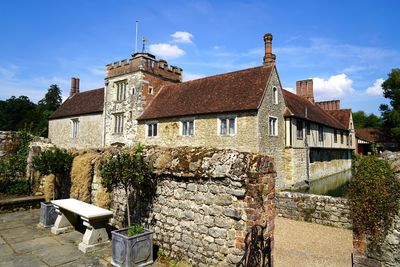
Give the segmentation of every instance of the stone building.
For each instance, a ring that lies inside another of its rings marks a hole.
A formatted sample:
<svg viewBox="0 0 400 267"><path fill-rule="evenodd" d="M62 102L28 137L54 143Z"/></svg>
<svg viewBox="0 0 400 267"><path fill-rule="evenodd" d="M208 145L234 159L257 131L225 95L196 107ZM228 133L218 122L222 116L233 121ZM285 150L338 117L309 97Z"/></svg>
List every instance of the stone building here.
<svg viewBox="0 0 400 267"><path fill-rule="evenodd" d="M80 111L78 98L85 97L79 91L70 97L51 118L49 128L51 140L57 145L71 147L75 141L77 146L94 146L100 144L104 146L121 143L130 146L137 142L165 147L189 146L200 147L226 148L249 152L262 152L275 158L279 187L283 188L300 182L323 177L351 167L351 151L355 142L351 141L354 133L350 111L347 123L343 122L333 111L325 109L323 105L314 102L312 79L297 82L296 95L282 89L275 61L275 56L272 52L272 34L264 35L265 53L262 66L203 78L182 83L182 69L174 66L169 66L165 60L158 60L149 53L135 53L130 60L124 60L107 65L104 89L97 89L103 93L103 98L92 98L97 102L98 111L90 113L83 108L82 113L76 112L67 113L69 109ZM74 120L79 120L79 132L74 139L67 137L69 126L74 134ZM97 122L92 131L88 128L83 129L83 123L90 125L84 118L89 117ZM88 134L97 136L90 139ZM85 93L94 94L96 90Z"/></svg>

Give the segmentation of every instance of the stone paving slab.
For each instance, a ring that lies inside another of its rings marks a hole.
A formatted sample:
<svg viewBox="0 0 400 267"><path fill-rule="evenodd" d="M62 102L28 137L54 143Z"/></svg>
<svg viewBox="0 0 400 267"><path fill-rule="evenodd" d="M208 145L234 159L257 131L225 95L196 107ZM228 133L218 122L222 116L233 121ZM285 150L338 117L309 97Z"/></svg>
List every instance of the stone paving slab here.
<svg viewBox="0 0 400 267"><path fill-rule="evenodd" d="M6 244L2 244L4 245L0 245L0 257L12 255L13 254L13 250Z"/></svg>
<svg viewBox="0 0 400 267"><path fill-rule="evenodd" d="M1 257L0 263L0 267L47 267L49 266L42 262L33 255L29 254L25 254L17 257L14 255L10 255L5 257Z"/></svg>
<svg viewBox="0 0 400 267"><path fill-rule="evenodd" d="M11 244L10 245L16 253L21 254L22 254L42 249L44 249L60 245L61 244L54 239L50 237L41 237L35 239L21 242L17 243Z"/></svg>
<svg viewBox="0 0 400 267"><path fill-rule="evenodd" d="M47 264L51 266L55 266L72 262L84 256L82 252L79 251L77 246L72 244L68 245L66 245L47 247L41 249L33 252L33 254L37 256L37 258L38 258Z"/></svg>
<svg viewBox="0 0 400 267"><path fill-rule="evenodd" d="M25 241L37 238L42 237L44 233L39 229L34 229L33 227L29 226L22 226L24 227L20 227L3 230L0 230L0 234L5 241L9 243L16 243Z"/></svg>

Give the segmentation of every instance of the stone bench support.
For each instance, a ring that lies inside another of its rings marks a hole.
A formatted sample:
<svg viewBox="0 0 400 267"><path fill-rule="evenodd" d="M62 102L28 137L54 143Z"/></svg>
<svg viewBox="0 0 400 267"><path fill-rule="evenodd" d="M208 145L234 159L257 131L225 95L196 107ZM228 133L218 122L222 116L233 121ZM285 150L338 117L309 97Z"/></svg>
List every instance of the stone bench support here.
<svg viewBox="0 0 400 267"><path fill-rule="evenodd" d="M108 235L106 229L107 223L113 214L111 211L74 199L64 199L58 200L51 201L54 205L58 214L55 224L51 229L52 234L61 234L73 229L73 225L76 223L77 215L83 220L83 224L86 228L82 241L78 247L84 253L92 251L108 243L109 241Z"/></svg>

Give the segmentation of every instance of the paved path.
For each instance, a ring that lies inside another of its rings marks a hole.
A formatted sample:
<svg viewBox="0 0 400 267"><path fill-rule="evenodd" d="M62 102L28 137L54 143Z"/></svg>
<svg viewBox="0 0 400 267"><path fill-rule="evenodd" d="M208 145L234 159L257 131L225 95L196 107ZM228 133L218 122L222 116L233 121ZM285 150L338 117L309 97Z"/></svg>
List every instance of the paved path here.
<svg viewBox="0 0 400 267"><path fill-rule="evenodd" d="M275 267L290 267L294 266L299 267L346 267L351 266L352 238L352 231L338 228L296 221L277 217L275 223Z"/></svg>

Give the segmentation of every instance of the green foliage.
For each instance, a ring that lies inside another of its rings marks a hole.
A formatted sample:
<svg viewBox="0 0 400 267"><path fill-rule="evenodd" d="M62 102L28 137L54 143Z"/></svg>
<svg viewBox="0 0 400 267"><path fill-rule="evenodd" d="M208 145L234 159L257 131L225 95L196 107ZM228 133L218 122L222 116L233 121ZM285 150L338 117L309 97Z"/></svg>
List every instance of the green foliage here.
<svg viewBox="0 0 400 267"><path fill-rule="evenodd" d="M122 153L108 159L103 166L101 171L102 181L102 185L110 191L111 191L115 188L119 188L124 190L127 197L128 224L130 227L131 223L129 202L130 196L130 192L135 189L137 191L135 192L144 191L151 188L150 184L151 180L149 179L152 173L151 169L145 161L143 155L143 148L138 144L134 153Z"/></svg>
<svg viewBox="0 0 400 267"><path fill-rule="evenodd" d="M388 74L388 78L382 83L382 86L384 97L390 99L390 103L391 107L385 104L380 105L380 110L382 113L384 127L391 129L392 137L396 138L400 138L400 68L395 68Z"/></svg>
<svg viewBox="0 0 400 267"><path fill-rule="evenodd" d="M57 148L57 149L53 151L49 150L42 151L39 155L33 158L33 166L35 170L39 171L41 175L45 175L54 174L55 176L54 194L53 198L64 198L69 197L70 183L70 174L74 157L74 155L65 150L62 150Z"/></svg>
<svg viewBox="0 0 400 267"><path fill-rule="evenodd" d="M358 112L353 112L353 117L354 127L357 128L378 128L382 127L382 123L383 123L381 118L372 113L367 116L364 111L356 111Z"/></svg>
<svg viewBox="0 0 400 267"><path fill-rule="evenodd" d="M17 132L13 140L11 140L12 146L10 150L8 155L2 158L0 162L0 192L4 192L7 193L8 188L16 182L23 181L25 177L26 172L28 152L29 148L29 144L32 139L32 135L26 131Z"/></svg>
<svg viewBox="0 0 400 267"><path fill-rule="evenodd" d="M25 194L29 193L29 185L28 181L24 181L18 180L19 181L14 181L9 184L5 190L7 194Z"/></svg>
<svg viewBox="0 0 400 267"><path fill-rule="evenodd" d="M400 197L400 183L396 178L388 163L385 161L374 156L368 156L359 158L354 160L352 181L351 181L348 193L348 198L350 202L350 208L353 221L353 229L358 234L368 234L376 241L382 240L386 235L387 231L391 224L400 207L399 203Z"/></svg>
<svg viewBox="0 0 400 267"><path fill-rule="evenodd" d="M30 101L27 96L12 97L6 100L0 100L0 130L17 131L25 129L29 129L32 134L42 136L47 136L48 126L48 117L61 105L61 91L57 85L51 85L46 94L45 97L36 104Z"/></svg>
<svg viewBox="0 0 400 267"><path fill-rule="evenodd" d="M144 232L144 227L142 225L138 224L135 224L131 226L128 229L127 233L128 237L129 237L140 234Z"/></svg>

